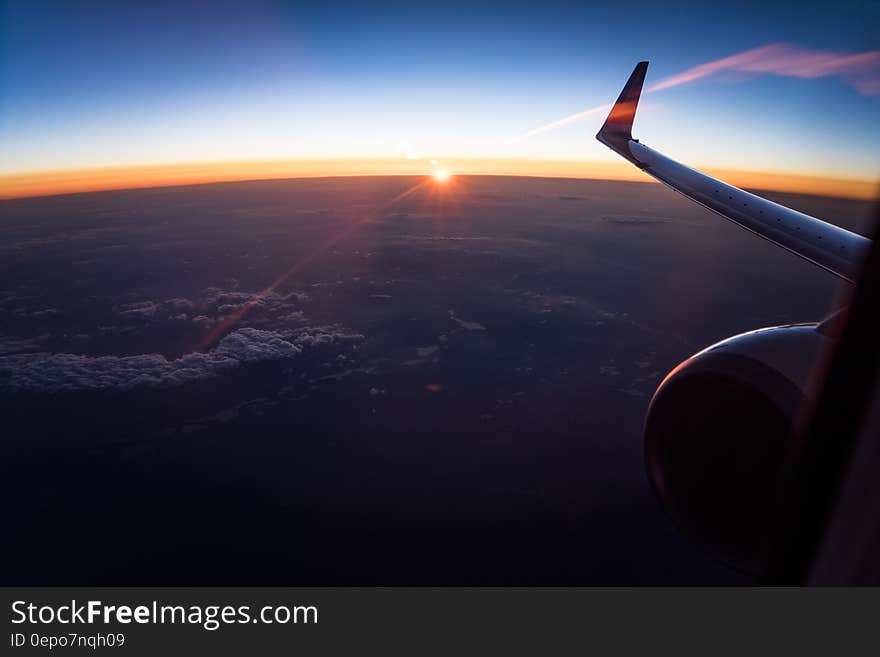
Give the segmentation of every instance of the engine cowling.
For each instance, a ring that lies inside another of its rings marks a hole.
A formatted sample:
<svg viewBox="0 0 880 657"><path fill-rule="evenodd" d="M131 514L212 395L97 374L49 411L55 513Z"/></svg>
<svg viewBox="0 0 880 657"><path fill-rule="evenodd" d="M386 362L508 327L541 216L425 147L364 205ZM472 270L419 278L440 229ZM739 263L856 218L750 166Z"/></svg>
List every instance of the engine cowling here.
<svg viewBox="0 0 880 657"><path fill-rule="evenodd" d="M652 398L646 419L644 441L647 472L656 493L668 515L688 538L742 571L756 572L766 550L767 530L772 517L780 477L796 419L808 401L820 353L832 343L828 322L821 324L799 324L761 329L726 339L690 357L666 376Z"/></svg>

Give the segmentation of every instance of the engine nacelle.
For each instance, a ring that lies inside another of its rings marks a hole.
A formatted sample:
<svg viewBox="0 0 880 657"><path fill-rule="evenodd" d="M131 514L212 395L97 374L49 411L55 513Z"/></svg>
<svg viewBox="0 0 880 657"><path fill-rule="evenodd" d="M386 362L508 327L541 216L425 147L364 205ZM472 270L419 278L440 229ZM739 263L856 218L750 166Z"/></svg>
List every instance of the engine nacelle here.
<svg viewBox="0 0 880 657"><path fill-rule="evenodd" d="M729 338L688 358L665 377L650 403L645 426L645 458L649 478L666 512L687 537L742 571L756 572L766 548L766 538L787 448L796 417L807 401L820 352L832 343L828 323L802 324L761 329Z"/></svg>

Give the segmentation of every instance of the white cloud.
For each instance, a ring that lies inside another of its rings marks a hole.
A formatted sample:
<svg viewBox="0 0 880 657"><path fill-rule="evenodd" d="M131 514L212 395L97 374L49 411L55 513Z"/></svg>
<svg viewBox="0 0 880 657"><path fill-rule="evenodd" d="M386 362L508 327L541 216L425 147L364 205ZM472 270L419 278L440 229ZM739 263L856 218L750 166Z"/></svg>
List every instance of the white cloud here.
<svg viewBox="0 0 880 657"><path fill-rule="evenodd" d="M48 333L34 338L26 338L11 336L0 336L0 355L32 351L39 348L39 343L49 337Z"/></svg>
<svg viewBox="0 0 880 657"><path fill-rule="evenodd" d="M152 317L156 313L158 306L152 301L145 301L121 305L118 309L118 314L128 317L138 317L147 318Z"/></svg>
<svg viewBox="0 0 880 657"><path fill-rule="evenodd" d="M309 297L299 292L259 294L215 288L207 288L196 300L178 297L157 301L147 300L119 305L115 309L118 315L139 320L136 325L98 326L98 333L125 333L137 330L144 322L190 321L205 330L217 324L220 314L228 313L247 305L252 312L241 319L237 329L229 333L212 349L206 353L194 352L173 360L159 354L93 356L69 353L38 353L43 336L31 339L0 336L0 388L52 392L75 390L131 389L137 387L170 387L204 380L241 365L259 362L294 358L305 349L324 345L354 343L364 340L364 335L343 331L336 325L306 327L307 319L300 307Z"/></svg>
<svg viewBox="0 0 880 657"><path fill-rule="evenodd" d="M292 335L246 327L228 334L211 350L204 353L194 352L177 359L170 359L160 354L144 354L128 356L92 356L64 353L35 353L0 356L0 385L10 389L46 392L59 392L77 390L128 390L138 387L173 387L206 380L240 366L254 363L295 358L306 348L326 344L355 342L363 339L363 335L346 333L324 328L311 328Z"/></svg>
<svg viewBox="0 0 880 657"><path fill-rule="evenodd" d="M163 306L175 311L189 310L195 306L191 300L184 298L172 298L164 301Z"/></svg>

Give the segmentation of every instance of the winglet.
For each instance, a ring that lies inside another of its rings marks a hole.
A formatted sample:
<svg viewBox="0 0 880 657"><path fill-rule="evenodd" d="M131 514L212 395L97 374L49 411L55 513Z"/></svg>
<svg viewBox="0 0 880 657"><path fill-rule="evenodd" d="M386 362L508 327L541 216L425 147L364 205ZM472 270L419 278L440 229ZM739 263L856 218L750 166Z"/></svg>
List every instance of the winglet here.
<svg viewBox="0 0 880 657"><path fill-rule="evenodd" d="M630 161L637 163L630 153L627 144L632 138L631 130L648 65L648 61L641 61L635 67L630 77L596 137L601 142Z"/></svg>

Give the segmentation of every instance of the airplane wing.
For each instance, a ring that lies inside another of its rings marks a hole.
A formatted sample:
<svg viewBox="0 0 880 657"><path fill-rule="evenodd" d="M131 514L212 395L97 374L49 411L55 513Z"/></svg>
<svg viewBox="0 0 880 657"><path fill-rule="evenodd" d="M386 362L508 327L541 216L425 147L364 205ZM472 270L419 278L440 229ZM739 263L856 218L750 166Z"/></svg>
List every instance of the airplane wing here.
<svg viewBox="0 0 880 657"><path fill-rule="evenodd" d="M631 130L647 69L648 61L638 63L601 129L596 136L599 141L653 177L685 196L748 230L850 282L854 280L871 244L870 239L808 215L793 210L722 182L673 160L633 139Z"/></svg>

